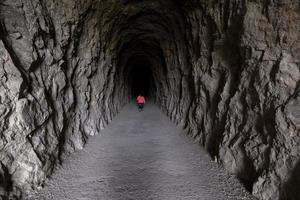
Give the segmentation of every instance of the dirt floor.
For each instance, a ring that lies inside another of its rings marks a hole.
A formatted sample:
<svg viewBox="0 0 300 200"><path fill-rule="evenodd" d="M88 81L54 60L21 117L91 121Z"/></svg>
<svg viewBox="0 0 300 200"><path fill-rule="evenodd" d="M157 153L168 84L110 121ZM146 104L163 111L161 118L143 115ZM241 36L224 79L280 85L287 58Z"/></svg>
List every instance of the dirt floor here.
<svg viewBox="0 0 300 200"><path fill-rule="evenodd" d="M90 137L86 146L82 151L76 152L66 159L62 166L59 166L57 171L46 183L46 187L26 199L51 200L162 200L245 200L254 199L242 186L237 179L226 173L224 169L210 159L207 153L178 127L171 122L154 104L146 105L144 111L139 112L134 104L128 104L120 113L98 136Z"/></svg>

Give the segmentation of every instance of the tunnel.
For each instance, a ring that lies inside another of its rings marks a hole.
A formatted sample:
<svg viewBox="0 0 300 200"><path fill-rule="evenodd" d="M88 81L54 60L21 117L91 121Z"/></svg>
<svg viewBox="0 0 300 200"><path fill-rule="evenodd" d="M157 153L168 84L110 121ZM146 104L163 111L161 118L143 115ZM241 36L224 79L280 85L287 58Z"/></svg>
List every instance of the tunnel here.
<svg viewBox="0 0 300 200"><path fill-rule="evenodd" d="M93 136L101 134L126 106L133 104L137 95L142 94L165 115L206 151L210 158L236 177L253 196L261 200L295 200L300 198L296 191L300 188L298 179L293 177L299 167L300 149L299 123L300 92L299 88L300 68L300 7L298 0L276 1L217 0L213 1L195 0L116 0L108 1L102 0L48 1L2 0L0 6L0 198L23 199L26 194L40 189L70 154L83 149Z"/></svg>
<svg viewBox="0 0 300 200"><path fill-rule="evenodd" d="M132 61L129 61L128 66L129 70L128 75L128 82L130 90L131 97L135 98L139 95L144 95L147 99L151 99L155 97L155 85L153 76L151 63L145 58L140 57L139 57L132 58Z"/></svg>
<svg viewBox="0 0 300 200"><path fill-rule="evenodd" d="M123 77L128 93L127 95L129 99L135 99L138 95L142 95L151 101L155 102L157 95L157 88L159 79L162 75L162 73L165 69L165 63L164 56L160 47L153 47L145 41L135 40L123 45L119 55L119 61L117 65L119 66L120 74ZM156 69L160 67L162 69ZM140 35L143 36L143 33Z"/></svg>

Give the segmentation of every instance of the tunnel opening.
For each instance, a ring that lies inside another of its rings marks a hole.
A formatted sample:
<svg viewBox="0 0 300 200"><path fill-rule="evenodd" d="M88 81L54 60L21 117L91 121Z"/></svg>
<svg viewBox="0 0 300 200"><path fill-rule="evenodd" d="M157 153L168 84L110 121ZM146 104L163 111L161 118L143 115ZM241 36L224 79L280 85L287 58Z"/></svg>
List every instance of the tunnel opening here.
<svg viewBox="0 0 300 200"><path fill-rule="evenodd" d="M133 98L141 94L142 95L149 99L154 99L156 91L156 88L153 76L152 67L152 65L150 61L146 58L137 56L137 57L132 58L128 64L129 69L130 67L128 78L129 90L130 97Z"/></svg>
<svg viewBox="0 0 300 200"><path fill-rule="evenodd" d="M139 94L144 95L147 99L152 101L157 102L158 93L161 93L162 86L162 82L167 79L165 77L166 71L166 64L162 49L159 43L156 39L151 37L147 37L147 32L134 35L135 39L132 39L133 36L126 36L124 40L119 43L118 61L117 63L119 76L124 80L124 87L126 95L131 100L136 98Z"/></svg>

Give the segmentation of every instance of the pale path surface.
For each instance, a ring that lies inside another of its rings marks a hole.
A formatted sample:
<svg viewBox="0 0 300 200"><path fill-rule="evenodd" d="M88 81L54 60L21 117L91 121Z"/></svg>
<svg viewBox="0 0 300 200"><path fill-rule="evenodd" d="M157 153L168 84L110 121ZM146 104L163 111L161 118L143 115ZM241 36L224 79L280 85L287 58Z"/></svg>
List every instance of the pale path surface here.
<svg viewBox="0 0 300 200"><path fill-rule="evenodd" d="M220 167L210 159L203 149L189 138L165 116L161 112L155 105L147 105L143 112L138 112L134 105L130 104L124 108L118 116L103 130L101 135L90 137L85 149L71 155L46 184L46 187L33 197L27 199L80 200L162 200L232 200L255 199L247 193L235 178L229 175Z"/></svg>

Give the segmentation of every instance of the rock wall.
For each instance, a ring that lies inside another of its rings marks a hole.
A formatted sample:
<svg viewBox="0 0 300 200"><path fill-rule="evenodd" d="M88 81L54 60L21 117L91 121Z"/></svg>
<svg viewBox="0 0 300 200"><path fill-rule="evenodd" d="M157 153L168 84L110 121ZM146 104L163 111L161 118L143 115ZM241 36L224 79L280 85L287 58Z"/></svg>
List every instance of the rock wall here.
<svg viewBox="0 0 300 200"><path fill-rule="evenodd" d="M188 89L181 89L184 93L177 97L177 101L170 100L166 103L161 103L167 114L176 121L184 124L185 128L189 130L190 135L196 139L206 148L213 158L219 160L229 172L236 174L250 191L258 198L267 200L282 199L299 199L300 195L296 191L300 189L300 180L294 177L299 169L300 147L299 127L300 99L299 87L300 73L300 23L299 1L237 1L231 0L212 3L185 3L184 11L187 21L186 36L188 43L188 62L184 64L186 68L192 67L192 84L187 80L181 84L182 88L188 85ZM173 60L180 60L180 54L174 53ZM183 99L186 104L179 102ZM186 56L184 51L182 59ZM171 66L171 61L166 64Z"/></svg>
<svg viewBox="0 0 300 200"><path fill-rule="evenodd" d="M103 43L104 38L100 37L102 21L98 21L98 14L94 8L98 6L92 1L41 1L37 0L29 1L14 1L8 0L0 2L0 18L1 22L0 33L1 38L0 43L0 157L1 190L0 197L8 196L12 198L22 198L22 192L42 186L45 178L51 174L56 163L60 162L63 155L83 148L88 136L98 134L103 127L108 123L122 105L127 102L128 98L120 98L113 94L120 85L114 84L114 76L112 55L108 50L104 51L103 46L109 47L109 42Z"/></svg>
<svg viewBox="0 0 300 200"><path fill-rule="evenodd" d="M299 129L300 103L299 85L300 75L300 3L296 0L275 1L263 0L250 1L240 0L219 0L215 1L193 0L186 1L168 0L139 1L119 0L77 0L73 1L43 0L1 0L0 6L0 196L21 199L23 194L31 190L40 188L47 177L51 175L55 165L62 162L64 155L83 148L89 136L99 134L121 107L130 101L133 63L144 61L150 65L154 82L149 90L160 108L175 122L182 126L217 160L230 172L236 174L248 190L261 200L299 199L299 179L295 178L299 173L300 143Z"/></svg>

